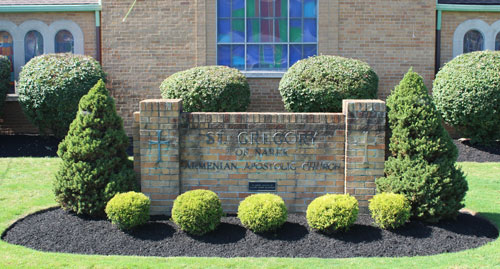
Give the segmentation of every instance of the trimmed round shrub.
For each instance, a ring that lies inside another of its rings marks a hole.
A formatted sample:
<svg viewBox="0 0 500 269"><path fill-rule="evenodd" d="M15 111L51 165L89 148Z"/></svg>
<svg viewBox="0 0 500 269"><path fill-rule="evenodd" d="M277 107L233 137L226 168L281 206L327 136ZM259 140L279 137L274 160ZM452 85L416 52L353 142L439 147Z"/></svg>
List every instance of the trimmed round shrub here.
<svg viewBox="0 0 500 269"><path fill-rule="evenodd" d="M1 55L0 56L0 115L2 115L3 109L4 103L5 105L6 96L10 87L11 71L11 63L7 56Z"/></svg>
<svg viewBox="0 0 500 269"><path fill-rule="evenodd" d="M285 73L280 82L279 88L286 110L293 112L340 112L342 109L342 99L372 99L377 97L378 83L378 77L368 64L358 60L334 56L321 55L301 60L296 63Z"/></svg>
<svg viewBox="0 0 500 269"><path fill-rule="evenodd" d="M246 78L239 70L223 66L202 66L175 73L164 80L160 87L162 97L168 99L183 99L183 112L235 112L246 111L250 101L250 92L249 85Z"/></svg>
<svg viewBox="0 0 500 269"><path fill-rule="evenodd" d="M285 203L280 196L273 194L254 194L244 199L240 204L238 208L238 217L244 226L256 233L260 233L274 231L281 227L286 221L288 213Z"/></svg>
<svg viewBox="0 0 500 269"><path fill-rule="evenodd" d="M404 195L400 194L388 193L382 193L374 196L369 202L369 208L372 218L376 221L377 225L384 229L395 229L399 227L404 225L409 219L411 215L411 208L410 204Z"/></svg>
<svg viewBox="0 0 500 269"><path fill-rule="evenodd" d="M314 199L308 206L306 214L307 222L312 229L326 234L331 234L340 231L347 231L354 223L356 221L359 209L358 202L354 197L347 194L342 195L338 194L327 194Z"/></svg>
<svg viewBox="0 0 500 269"><path fill-rule="evenodd" d="M194 235L203 235L216 229L220 222L223 212L219 198L214 192L207 190L192 190L179 195L174 202L172 210L172 219L181 230Z"/></svg>
<svg viewBox="0 0 500 269"><path fill-rule="evenodd" d="M116 194L107 204L105 210L107 216L109 220L123 230L128 230L146 223L149 219L149 215L150 201L148 197L142 193L132 192Z"/></svg>
<svg viewBox="0 0 500 269"><path fill-rule="evenodd" d="M496 51L480 51L460 55L449 62L437 73L434 83L433 90L433 95L435 103L445 122L454 127L464 136L471 139L471 143L488 143L500 138L500 52Z"/></svg>
<svg viewBox="0 0 500 269"><path fill-rule="evenodd" d="M421 76L410 70L387 99L388 123L391 130L389 149L391 155L385 163L385 177L376 179L377 191L403 194L410 202L412 209L412 217L435 223L441 219L456 217L460 208L464 207L463 202L468 186L462 171L455 164L458 154L457 148L441 123L441 118L424 84Z"/></svg>
<svg viewBox="0 0 500 269"><path fill-rule="evenodd" d="M67 134L71 122L75 119L78 108L78 104L81 97L88 93L91 88L101 79L105 79L105 74L97 61L88 56L68 54L49 54L32 58L23 68L20 74L18 83L19 101L26 115L36 127L37 126L42 134L51 133L57 137L62 138Z"/></svg>
<svg viewBox="0 0 500 269"><path fill-rule="evenodd" d="M67 135L59 145L58 154L61 159L59 169L55 175L54 190L56 201L65 209L80 214L95 216L105 216L104 210L108 201L118 193L127 192L137 189L133 165L126 152L129 142L128 138L123 128L122 120L116 111L114 100L110 97L102 79L85 95L80 100L77 116L71 125Z"/></svg>

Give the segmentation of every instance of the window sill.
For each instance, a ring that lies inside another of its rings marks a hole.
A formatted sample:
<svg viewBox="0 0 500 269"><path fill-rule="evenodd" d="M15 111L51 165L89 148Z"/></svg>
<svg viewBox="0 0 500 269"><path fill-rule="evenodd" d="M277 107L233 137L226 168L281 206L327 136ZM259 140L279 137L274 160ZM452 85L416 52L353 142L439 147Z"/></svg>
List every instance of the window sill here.
<svg viewBox="0 0 500 269"><path fill-rule="evenodd" d="M243 74L248 78L282 78L282 77L285 73L285 71L242 71Z"/></svg>
<svg viewBox="0 0 500 269"><path fill-rule="evenodd" d="M19 98L18 94L8 94L7 93L6 102L17 102L18 100L18 96Z"/></svg>

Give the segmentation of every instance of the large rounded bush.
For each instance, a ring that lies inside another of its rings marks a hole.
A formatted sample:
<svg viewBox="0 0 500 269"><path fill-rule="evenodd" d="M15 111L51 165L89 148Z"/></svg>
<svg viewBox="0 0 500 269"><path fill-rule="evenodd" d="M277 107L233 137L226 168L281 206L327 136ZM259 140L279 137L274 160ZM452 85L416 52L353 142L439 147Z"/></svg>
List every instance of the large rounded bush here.
<svg viewBox="0 0 500 269"><path fill-rule="evenodd" d="M310 203L307 209L306 216L309 226L313 229L327 234L331 234L337 231L347 231L352 224L356 221L359 209L357 200L348 194L341 195L339 194L326 194L315 199Z"/></svg>
<svg viewBox="0 0 500 269"><path fill-rule="evenodd" d="M214 230L215 230L220 223L220 220L223 214L221 203L218 197L214 192L207 190L193 190L184 193L177 197L172 208L172 220L178 225L180 229L190 234L197 235L202 235Z"/></svg>
<svg viewBox="0 0 500 269"><path fill-rule="evenodd" d="M23 68L19 76L18 88L19 96L19 101L27 117L40 129L41 133L46 133L50 132L56 136L61 138L65 136L71 123L75 118L80 98L87 93L100 79L104 79L105 75L99 63L92 58L88 56L68 54L48 54L32 58Z"/></svg>
<svg viewBox="0 0 500 269"><path fill-rule="evenodd" d="M248 197L241 202L238 208L238 217L244 226L254 232L259 233L271 231L274 231L281 227L286 221L288 213L285 203L280 196L273 194L255 194Z"/></svg>
<svg viewBox="0 0 500 269"><path fill-rule="evenodd" d="M144 194L131 191L131 192L116 194L107 204L105 210L107 216L113 224L117 225L120 229L127 230L145 224L149 219L150 199Z"/></svg>
<svg viewBox="0 0 500 269"><path fill-rule="evenodd" d="M297 62L285 73L279 84L279 88L286 110L293 112L340 112L342 108L342 99L372 99L377 97L378 83L378 77L368 64L362 61L335 56L330 56L324 55L322 56L311 57Z"/></svg>
<svg viewBox="0 0 500 269"><path fill-rule="evenodd" d="M370 201L369 207L372 217L375 221L377 225L384 229L395 229L405 224L409 219L411 215L411 207L409 202L404 195L400 194L388 193L383 193L375 195Z"/></svg>
<svg viewBox="0 0 500 269"><path fill-rule="evenodd" d="M460 55L446 64L438 73L434 82L433 91L433 95L435 103L445 122L456 128L463 135L472 139L472 142L486 143L500 138L500 52L486 51L480 51Z"/></svg>
<svg viewBox="0 0 500 269"><path fill-rule="evenodd" d="M11 63L7 56L0 55L0 115L2 115L3 108L6 98L7 93L10 87L11 71Z"/></svg>
<svg viewBox="0 0 500 269"><path fill-rule="evenodd" d="M239 70L223 66L205 66L193 68L173 74L163 81L160 87L162 97L168 99L178 98L183 100L183 111L188 112L233 112L246 111L250 101L250 92L249 85L245 77Z"/></svg>

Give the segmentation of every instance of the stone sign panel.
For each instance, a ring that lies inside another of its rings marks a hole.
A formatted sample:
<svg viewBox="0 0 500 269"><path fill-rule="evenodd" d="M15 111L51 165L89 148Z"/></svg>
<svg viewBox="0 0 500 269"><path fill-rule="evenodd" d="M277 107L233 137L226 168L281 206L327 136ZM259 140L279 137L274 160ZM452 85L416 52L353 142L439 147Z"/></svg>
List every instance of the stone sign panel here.
<svg viewBox="0 0 500 269"><path fill-rule="evenodd" d="M169 214L173 201L179 194L192 189L210 189L218 194L226 212L236 212L239 202L252 193L261 192L273 192L285 200L290 212L305 212L307 206L313 199L326 193L350 193L358 199L363 211L368 201L375 193L374 179L383 175L385 139L385 103L378 100L344 100L342 113L182 113L182 100L159 100L143 100L140 105L141 111L135 113L134 136L134 161L142 192L152 199L151 214Z"/></svg>

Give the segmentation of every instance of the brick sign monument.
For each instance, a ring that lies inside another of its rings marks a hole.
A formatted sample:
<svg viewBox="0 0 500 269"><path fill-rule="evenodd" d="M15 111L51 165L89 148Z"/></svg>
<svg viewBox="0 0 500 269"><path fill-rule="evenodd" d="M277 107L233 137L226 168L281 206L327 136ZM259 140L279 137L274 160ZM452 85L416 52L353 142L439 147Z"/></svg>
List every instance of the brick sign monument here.
<svg viewBox="0 0 500 269"><path fill-rule="evenodd" d="M290 212L305 212L308 204L315 198L327 193L349 193L357 198L362 212L367 210L368 201L375 193L375 179L384 175L385 124L386 112L385 102L378 100L343 100L343 113L188 113L182 112L182 100L153 99L140 102L140 112L135 112L134 133L134 165L141 187L141 191L151 198L151 214L169 214L174 200L179 194L192 189L209 189L219 194L225 212L235 213L240 201L252 193L263 192L275 193L283 198Z"/></svg>

